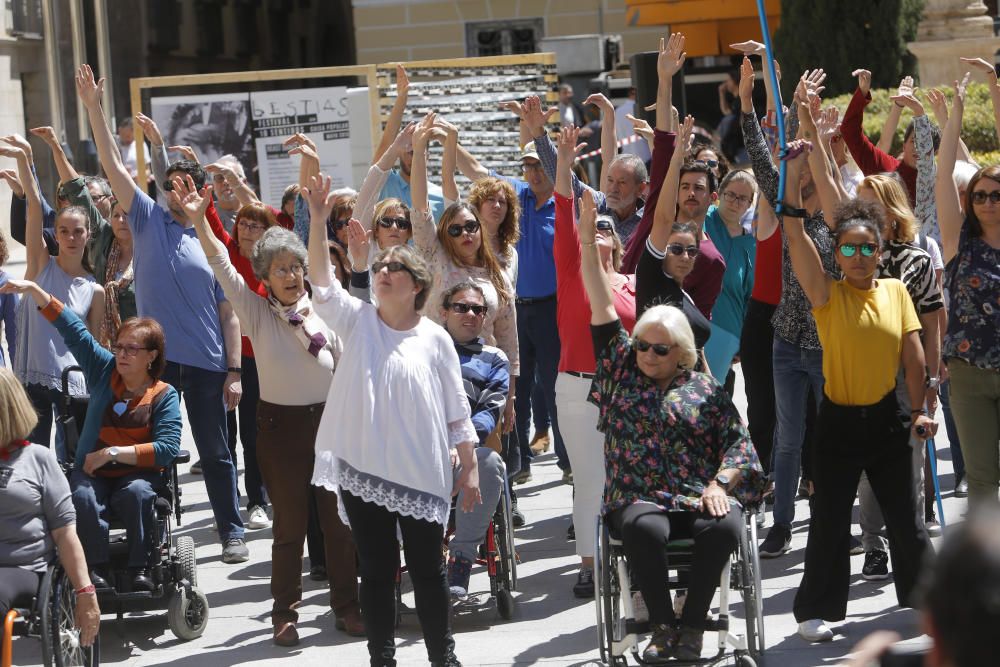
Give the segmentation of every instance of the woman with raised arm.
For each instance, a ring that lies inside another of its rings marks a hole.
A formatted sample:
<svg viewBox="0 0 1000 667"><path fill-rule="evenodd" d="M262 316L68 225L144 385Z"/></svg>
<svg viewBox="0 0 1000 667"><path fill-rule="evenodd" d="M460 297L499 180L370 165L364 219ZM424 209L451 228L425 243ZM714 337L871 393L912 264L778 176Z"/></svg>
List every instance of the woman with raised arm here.
<svg viewBox="0 0 1000 667"><path fill-rule="evenodd" d="M559 415L566 415L562 429L574 476L573 519L576 535L576 551L582 562L574 590L576 597L592 597L596 521L599 513L604 482L604 474L601 433L597 430L598 410L587 401L595 368L593 344L588 335L590 308L581 273L581 244L575 218L571 173L578 137L578 129L562 128L559 136L555 188L555 233L553 249L557 283L557 324L561 346L558 377L556 383L556 407ZM636 321L634 276L618 273L624 248L611 216L604 214L597 217L595 241L598 246L602 268L606 273L614 294L615 310L625 329L630 332ZM582 198L592 199L591 191L584 190Z"/></svg>
<svg viewBox="0 0 1000 667"><path fill-rule="evenodd" d="M50 257L42 235L42 208L40 194L27 153L15 145L0 145L0 155L15 158L27 201L27 223L26 232L27 266L23 278L34 282L61 301L83 321L94 335L99 335L104 318L104 290L94 279L86 255L90 232L87 210L74 206L63 208L55 217L55 231L60 253ZM46 322L37 309L28 307L22 302L18 325L18 348L15 353L15 373L24 385L40 418L28 440L48 446L53 419L53 407L60 400L61 375L64 368L78 364L56 331ZM84 394L87 388L78 375L71 375L68 382L72 394ZM65 452L57 452L60 459L65 459Z"/></svg>
<svg viewBox="0 0 1000 667"><path fill-rule="evenodd" d="M233 260L235 247L226 248L206 215L211 202L211 186L199 194L190 178L175 177L169 196L174 207L184 210L196 231L211 268L240 319L242 329L257 353L261 395L255 407L256 457L263 483L274 507L271 580L273 641L280 646L298 645L296 608L302 600L301 570L303 545L311 503L315 501L325 541L326 567L331 582L330 603L337 628L357 637L363 635L356 581L355 552L351 535L339 518L336 494L311 485L316 435L325 400L341 349L340 341L316 314L303 285L308 253L295 233L273 225L236 259L250 268L253 287ZM325 244L323 233L317 239Z"/></svg>
<svg viewBox="0 0 1000 667"><path fill-rule="evenodd" d="M594 203L586 196L580 199L579 233L582 250L582 274L590 304L592 334L596 368L589 400L599 408L598 429L604 433L605 479L602 513L611 529L621 536L628 560L649 612L654 633L643 654L644 662L662 662L672 658L691 662L701 657L705 621L722 569L738 543L743 524L737 502L745 506L759 501L764 483L763 472L736 407L721 385L708 375L693 370L697 359L692 332L685 315L674 306L654 305L639 318L631 337L619 319L608 273L602 269ZM694 562L683 612L677 620L666 587L668 540L694 539Z"/></svg>
<svg viewBox="0 0 1000 667"><path fill-rule="evenodd" d="M980 169L968 184L963 215L953 177L958 140L961 129L968 73L962 82L957 84L952 111L942 137L935 190L944 258L949 265L945 282L950 294L947 332L942 352L950 378L950 402L960 438L969 486L970 505L996 501L1000 480L1000 457L996 448L1000 437L1000 335L1000 305L996 302L1000 289L1000 167L994 165ZM997 92L994 96L994 105L999 102Z"/></svg>
<svg viewBox="0 0 1000 667"><path fill-rule="evenodd" d="M377 307L350 296L332 276L328 251L321 232L331 206L330 178L316 179L305 192L312 214L309 257L316 312L345 343L340 366L332 381L316 441L316 462L312 483L335 492L350 523L360 559L361 603L372 666L395 665L395 584L400 562L397 530L400 534L430 663L450 666L461 665L455 656L449 618L450 598L441 546L447 524L453 487L464 492L461 511L468 511L480 500L475 445L478 441L462 379L458 356L448 332L420 314L434 279L417 252L402 244L379 252L371 268ZM452 478L452 457L460 459L462 472L456 484ZM366 232L359 222L351 221L351 236L363 236Z"/></svg>
<svg viewBox="0 0 1000 667"><path fill-rule="evenodd" d="M923 557L930 544L924 525L915 514L916 494L911 463L910 433L923 440L933 435L937 427L921 406L911 411L912 427L908 429L899 415L895 389L897 372L903 369L911 405L922 406L924 394L924 357L919 338L920 324L913 303L902 282L894 278L876 278L881 247L882 212L871 203L853 202L841 206L831 218L835 225L836 261L845 278L836 281L828 275L814 244L799 217L784 216L783 228L793 269L810 304L823 350L824 395L818 415L813 481L815 486L805 558L805 572L795 599L794 610L800 636L809 641L829 641L833 635L826 622L845 619L850 573L850 537L851 511L862 471L866 473L886 519L898 602L909 607ZM785 203L794 213L802 199L797 186L810 145L802 140L790 143Z"/></svg>

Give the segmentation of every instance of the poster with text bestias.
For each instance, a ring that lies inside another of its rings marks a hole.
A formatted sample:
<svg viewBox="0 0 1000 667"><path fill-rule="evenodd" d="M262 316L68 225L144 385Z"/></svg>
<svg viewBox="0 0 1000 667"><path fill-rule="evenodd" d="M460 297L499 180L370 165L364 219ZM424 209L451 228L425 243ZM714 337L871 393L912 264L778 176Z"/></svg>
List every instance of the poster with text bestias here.
<svg viewBox="0 0 1000 667"><path fill-rule="evenodd" d="M332 177L332 189L352 185L349 114L346 87L322 88L253 92L250 96L253 129L258 161L262 201L279 207L285 187L299 181L299 157L289 155L281 143L294 134L300 132L305 133L315 142L320 159L322 172Z"/></svg>

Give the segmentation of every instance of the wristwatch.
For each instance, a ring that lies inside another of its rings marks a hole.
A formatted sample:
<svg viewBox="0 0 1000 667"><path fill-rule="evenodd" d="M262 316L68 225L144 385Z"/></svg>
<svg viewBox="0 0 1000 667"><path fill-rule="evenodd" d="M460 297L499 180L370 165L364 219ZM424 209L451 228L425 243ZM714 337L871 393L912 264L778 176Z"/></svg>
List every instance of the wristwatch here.
<svg viewBox="0 0 1000 667"><path fill-rule="evenodd" d="M721 486L725 489L728 489L731 480L728 475L721 473L715 477L715 481Z"/></svg>
<svg viewBox="0 0 1000 667"><path fill-rule="evenodd" d="M930 389L935 389L939 387L940 381L940 377L935 377L927 376L925 383L926 387Z"/></svg>
<svg viewBox="0 0 1000 667"><path fill-rule="evenodd" d="M119 449L116 445L108 448L108 453L113 463L117 463L117 458L119 453Z"/></svg>

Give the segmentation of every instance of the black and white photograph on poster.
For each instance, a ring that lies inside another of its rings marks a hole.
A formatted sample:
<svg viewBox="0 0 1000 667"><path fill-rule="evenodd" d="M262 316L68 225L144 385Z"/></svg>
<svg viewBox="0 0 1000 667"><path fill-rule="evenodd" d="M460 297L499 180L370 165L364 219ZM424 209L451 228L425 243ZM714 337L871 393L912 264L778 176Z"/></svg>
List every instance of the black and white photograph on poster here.
<svg viewBox="0 0 1000 667"><path fill-rule="evenodd" d="M202 165L211 163L224 155L233 155L238 159L252 182L258 159L253 144L249 93L230 93L225 94L161 97L151 98L152 118L160 128L167 146L185 145L193 147ZM170 160L181 159L180 153L170 154Z"/></svg>
<svg viewBox="0 0 1000 667"><path fill-rule="evenodd" d="M316 144L323 172L331 176L333 189L352 184L352 169L349 114L347 87L336 87L256 92L250 95L253 118L253 127L258 159L261 197L266 201L280 201L285 187L298 179L299 160L289 157L283 143L289 136L300 132L309 136Z"/></svg>

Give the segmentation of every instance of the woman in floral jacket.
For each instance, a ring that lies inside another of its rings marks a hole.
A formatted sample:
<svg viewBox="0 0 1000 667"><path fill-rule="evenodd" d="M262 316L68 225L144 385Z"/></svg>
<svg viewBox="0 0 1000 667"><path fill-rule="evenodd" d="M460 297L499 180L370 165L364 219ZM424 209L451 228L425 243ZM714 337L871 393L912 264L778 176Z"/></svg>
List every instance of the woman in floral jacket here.
<svg viewBox="0 0 1000 667"><path fill-rule="evenodd" d="M598 429L605 433L606 478L602 513L611 527L621 535L628 562L646 602L654 632L642 658L655 663L668 659L693 660L700 658L705 619L725 562L737 545L743 524L737 507L760 499L765 480L758 458L735 406L720 384L709 375L691 370L697 362L693 335L682 310L669 306L653 306L639 319L630 338L618 319L605 273L601 270L595 239L596 212L591 198L583 197L579 222L583 275L592 310L591 327L597 364L590 399L600 410ZM678 625L664 583L667 566L665 545L670 539L693 538L695 551L686 602Z"/></svg>

